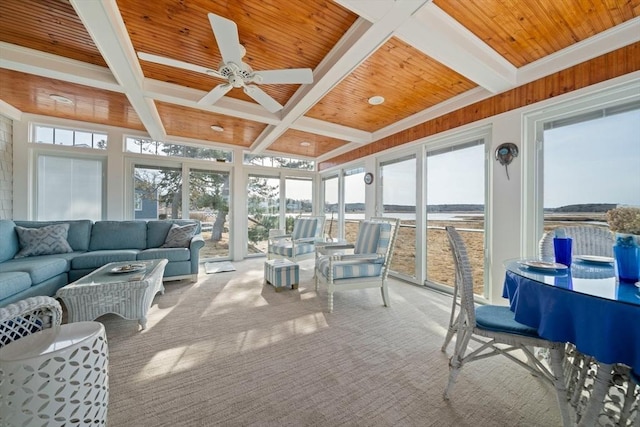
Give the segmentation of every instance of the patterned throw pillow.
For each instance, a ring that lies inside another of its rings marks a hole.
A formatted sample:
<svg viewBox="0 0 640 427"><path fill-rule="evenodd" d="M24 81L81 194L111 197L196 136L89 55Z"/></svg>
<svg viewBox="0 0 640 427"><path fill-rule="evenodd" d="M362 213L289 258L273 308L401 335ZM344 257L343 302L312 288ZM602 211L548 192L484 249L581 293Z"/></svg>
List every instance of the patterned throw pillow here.
<svg viewBox="0 0 640 427"><path fill-rule="evenodd" d="M176 248L189 247L190 242L192 238L195 234L197 227L197 223L180 226L174 223L168 233L164 243L161 247L164 248Z"/></svg>
<svg viewBox="0 0 640 427"><path fill-rule="evenodd" d="M55 224L37 228L27 228L19 226L15 226L19 241L20 251L16 254L14 258L20 258L41 255L57 254L73 252L67 240L69 224Z"/></svg>

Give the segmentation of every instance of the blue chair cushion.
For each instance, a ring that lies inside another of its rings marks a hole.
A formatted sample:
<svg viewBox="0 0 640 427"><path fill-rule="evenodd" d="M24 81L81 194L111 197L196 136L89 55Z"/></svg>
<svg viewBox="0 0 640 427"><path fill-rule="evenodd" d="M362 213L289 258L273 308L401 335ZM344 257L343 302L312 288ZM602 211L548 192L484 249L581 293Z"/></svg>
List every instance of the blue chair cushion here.
<svg viewBox="0 0 640 427"><path fill-rule="evenodd" d="M91 269L95 269L112 262L129 261L135 261L139 252L138 250L102 250L98 251L95 251L84 253L75 257L71 262L72 270Z"/></svg>
<svg viewBox="0 0 640 427"><path fill-rule="evenodd" d="M382 270L382 263L372 262L365 262L357 260L349 260L345 261L333 261L333 276L334 280L366 277L375 277L380 275ZM318 262L318 269L323 276L327 278L329 277L329 271L330 257L323 257Z"/></svg>
<svg viewBox="0 0 640 427"><path fill-rule="evenodd" d="M137 260L149 260L165 258L170 262L183 261L189 261L191 253L188 248L153 248L142 251L137 254Z"/></svg>
<svg viewBox="0 0 640 427"><path fill-rule="evenodd" d="M36 257L30 257L11 260L0 263L0 272L24 272L30 275L32 283L38 284L68 271L68 264L67 260L59 258L38 256Z"/></svg>
<svg viewBox="0 0 640 427"><path fill-rule="evenodd" d="M271 253L282 256L289 257L293 257L292 242L283 242L281 243L277 243L270 245L269 249ZM304 254L310 253L314 251L314 245L312 244L300 243L302 244L296 244L296 251L295 255L298 256Z"/></svg>
<svg viewBox="0 0 640 427"><path fill-rule="evenodd" d="M536 329L525 325L515 321L513 312L507 306L487 305L477 306L475 311L476 317L476 324L478 328L488 330L495 332L515 334L537 338L540 338Z"/></svg>
<svg viewBox="0 0 640 427"><path fill-rule="evenodd" d="M29 288L32 283L29 274L25 272L4 272L0 274L0 300L16 294Z"/></svg>

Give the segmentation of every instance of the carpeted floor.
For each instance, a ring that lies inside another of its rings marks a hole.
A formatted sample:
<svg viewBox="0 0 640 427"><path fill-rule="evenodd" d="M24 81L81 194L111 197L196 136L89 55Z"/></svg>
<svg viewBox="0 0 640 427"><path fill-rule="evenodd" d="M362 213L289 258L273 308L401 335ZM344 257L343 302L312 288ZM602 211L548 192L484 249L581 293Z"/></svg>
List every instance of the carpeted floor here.
<svg viewBox="0 0 640 427"><path fill-rule="evenodd" d="M315 293L312 278L313 260L302 261L300 289L276 293L271 285L263 285L263 258L234 262L237 271L212 275L201 274L198 283L177 282L165 284L167 294L157 296L150 311L147 330L139 332L137 323L109 315L99 318L106 326L110 352L110 395L108 426L461 426L560 426L560 418L552 388L501 356L467 364L459 376L451 402L443 401L442 394L448 377L448 356L440 351L450 308L450 297L393 280L390 287L391 307L384 309L379 290L373 289L336 293L334 313L326 313L326 290Z"/></svg>

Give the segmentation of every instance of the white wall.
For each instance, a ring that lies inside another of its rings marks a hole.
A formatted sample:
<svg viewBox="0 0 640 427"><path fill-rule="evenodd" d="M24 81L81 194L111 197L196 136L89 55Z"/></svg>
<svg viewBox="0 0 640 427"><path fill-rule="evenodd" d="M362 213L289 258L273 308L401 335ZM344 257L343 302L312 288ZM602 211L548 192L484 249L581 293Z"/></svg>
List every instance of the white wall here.
<svg viewBox="0 0 640 427"><path fill-rule="evenodd" d="M10 118L0 115L0 219L13 219L13 124Z"/></svg>

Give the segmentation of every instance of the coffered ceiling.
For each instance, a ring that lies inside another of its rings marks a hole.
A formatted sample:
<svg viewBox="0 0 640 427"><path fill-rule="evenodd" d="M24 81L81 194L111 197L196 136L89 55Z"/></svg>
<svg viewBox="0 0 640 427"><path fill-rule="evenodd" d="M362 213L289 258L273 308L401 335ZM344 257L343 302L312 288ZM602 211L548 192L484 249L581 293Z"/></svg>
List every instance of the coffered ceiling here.
<svg viewBox="0 0 640 427"><path fill-rule="evenodd" d="M0 107L14 116L29 113L144 130L155 140L244 147L254 153L282 153L323 161L345 153L455 110L640 41L640 0L619 1L421 0L236 0L232 1L190 0L2 0L0 11ZM261 84L260 88L285 107L272 114L237 87L213 104L197 103L206 93L224 81L218 77L138 59L137 53L142 52L217 70L222 58L207 13L213 13L237 23L240 44L247 50L242 60L256 71L305 67L314 71L312 84ZM51 99L52 93L72 100L66 105ZM372 105L367 102L373 95L385 98L382 104ZM211 125L223 126L224 132L213 132Z"/></svg>

